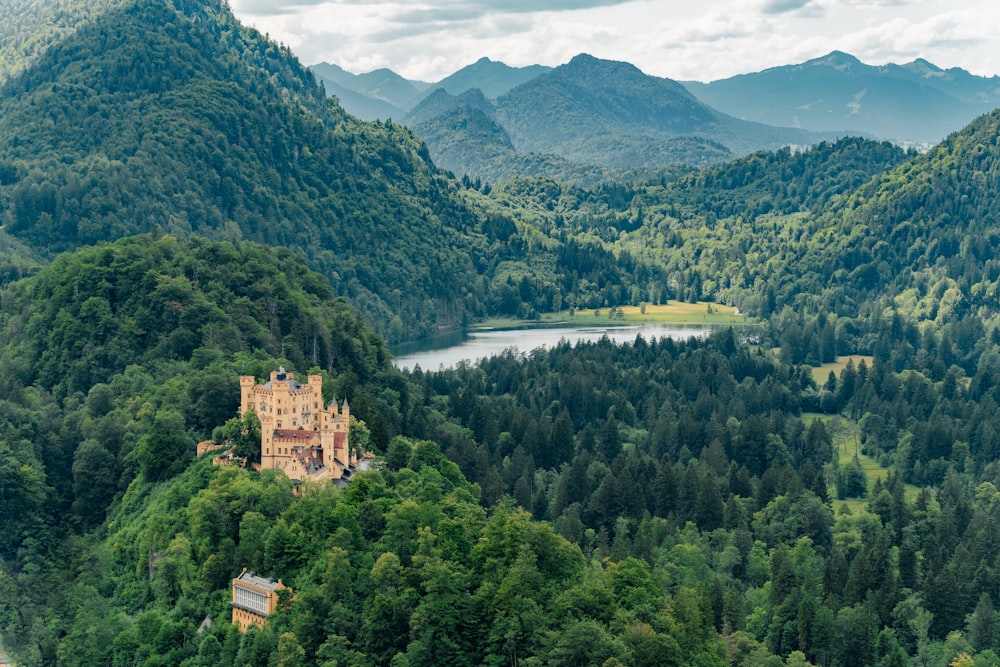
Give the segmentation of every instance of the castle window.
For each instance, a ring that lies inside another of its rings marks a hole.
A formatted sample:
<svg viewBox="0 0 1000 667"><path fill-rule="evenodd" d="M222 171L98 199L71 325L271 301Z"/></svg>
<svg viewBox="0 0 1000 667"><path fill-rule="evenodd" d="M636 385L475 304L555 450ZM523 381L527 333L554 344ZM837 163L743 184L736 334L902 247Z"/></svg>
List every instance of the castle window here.
<svg viewBox="0 0 1000 667"><path fill-rule="evenodd" d="M268 615L266 596L258 592L247 589L236 585L235 590L236 603L252 610L264 616Z"/></svg>
<svg viewBox="0 0 1000 667"><path fill-rule="evenodd" d="M279 420L277 422L277 428L281 428L282 426L282 422L283 421Z"/></svg>

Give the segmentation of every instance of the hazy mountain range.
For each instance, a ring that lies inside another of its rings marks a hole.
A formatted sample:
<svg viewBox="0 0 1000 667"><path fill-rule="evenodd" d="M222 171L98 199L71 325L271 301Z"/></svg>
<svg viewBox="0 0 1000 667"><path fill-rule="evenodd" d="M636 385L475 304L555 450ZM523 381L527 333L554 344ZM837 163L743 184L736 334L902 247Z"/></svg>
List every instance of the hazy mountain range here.
<svg viewBox="0 0 1000 667"><path fill-rule="evenodd" d="M673 165L706 166L755 151L855 134L889 140L908 146L927 147L1000 104L1000 77L979 77L957 68L944 70L922 59L903 65L868 66L849 55L835 51L826 57L708 83L680 82L645 74L630 64L600 60L583 54L554 69L538 66L516 68L484 58L435 83L410 81L385 68L357 76L325 62L311 67L331 95L336 95L346 110L366 119L400 119L425 140L435 162L454 172L492 181L519 175L549 175L585 183L622 174L621 170L655 170Z"/></svg>
<svg viewBox="0 0 1000 667"><path fill-rule="evenodd" d="M871 66L846 53L834 52L826 56L795 65L782 66L708 83L684 82L690 91L709 105L742 118L775 125L799 127L816 131L847 131L900 142L935 143L980 115L1000 106L1000 77L979 77L959 68L942 69L922 59L901 65Z"/></svg>

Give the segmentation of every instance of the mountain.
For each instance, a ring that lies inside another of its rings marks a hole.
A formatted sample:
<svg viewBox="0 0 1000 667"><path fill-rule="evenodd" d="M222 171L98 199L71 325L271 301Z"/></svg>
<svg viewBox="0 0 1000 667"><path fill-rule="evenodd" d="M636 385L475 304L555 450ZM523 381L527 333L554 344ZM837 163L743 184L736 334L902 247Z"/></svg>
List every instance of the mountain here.
<svg viewBox="0 0 1000 667"><path fill-rule="evenodd" d="M245 239L295 248L300 260L325 274L338 293L350 296L383 332L397 339L420 335L462 320L465 309L479 302L476 257L490 242L477 231L477 219L456 196L456 184L435 170L422 144L402 127L361 123L324 97L311 74L287 51L239 24L222 4L209 0L160 0L111 8L35 57L26 55L16 64L22 71L0 87L0 212L4 247L25 248L33 257L47 259L62 251L153 230L185 236L194 233L218 239Z"/></svg>
<svg viewBox="0 0 1000 667"><path fill-rule="evenodd" d="M479 89L489 98L494 98L517 86L551 69L540 65L516 68L484 57L435 83L427 83L405 79L389 69L381 69L362 74L353 74L334 64L322 62L309 67L324 84L328 94L336 96L344 108L350 113L366 120L376 120L399 119L412 110L427 96L440 89L453 95L459 95L471 89Z"/></svg>
<svg viewBox="0 0 1000 667"><path fill-rule="evenodd" d="M353 74L334 64L323 62L310 66L310 69L323 84L328 95L334 96L347 112L364 120L385 120L393 118L399 119L423 97L430 84L406 79L389 69L384 68L361 74Z"/></svg>
<svg viewBox="0 0 1000 667"><path fill-rule="evenodd" d="M550 71L550 67L535 65L524 67L513 67L484 57L476 62L461 69L432 85L431 88L440 88L454 95L458 95L470 89L479 88L488 99L495 99L515 87Z"/></svg>
<svg viewBox="0 0 1000 667"><path fill-rule="evenodd" d="M1000 106L1000 76L985 77L974 75L961 68L953 68L943 69L922 58L918 58L912 62L900 65L890 63L883 67L887 73L900 78L909 78L942 91L959 100L972 104L984 104L990 109Z"/></svg>
<svg viewBox="0 0 1000 667"><path fill-rule="evenodd" d="M357 76L333 64L325 63L320 63L309 67L318 81L322 84L327 95L336 97L339 104L350 114L364 120L372 120L396 118L402 118L405 112L399 107L382 99L378 99L355 89Z"/></svg>
<svg viewBox="0 0 1000 667"><path fill-rule="evenodd" d="M356 75L351 82L351 88L372 98L383 101L405 110L411 108L423 95L425 90L429 89L429 84L422 82L409 80L386 68L382 68L369 72Z"/></svg>
<svg viewBox="0 0 1000 667"><path fill-rule="evenodd" d="M362 120L370 121L384 119L402 118L405 114L403 110L391 103L373 98L353 90L346 86L326 78L322 75L314 72L318 82L322 84L327 95L335 97L339 105L352 115Z"/></svg>
<svg viewBox="0 0 1000 667"><path fill-rule="evenodd" d="M402 120L407 126L414 126L431 120L438 116L460 108L476 109L492 117L495 113L494 107L479 88L471 88L459 93L452 94L441 88L436 88L411 110Z"/></svg>
<svg viewBox="0 0 1000 667"><path fill-rule="evenodd" d="M308 67L316 76L326 82L333 83L340 86L348 86L351 82L357 78L355 74L347 71L335 64L323 62Z"/></svg>
<svg viewBox="0 0 1000 667"><path fill-rule="evenodd" d="M726 113L749 120L776 125L800 127L806 130L852 132L893 140L927 144L937 142L965 125L977 116L1000 106L1000 77L977 77L959 69L942 70L922 59L905 65L869 66L848 54L836 52L796 65L778 67L708 83L686 82L686 87L702 101Z"/></svg>
<svg viewBox="0 0 1000 667"><path fill-rule="evenodd" d="M488 110L517 153L548 156L580 166L616 170L656 170L678 165L701 166L718 163L760 148L776 148L788 144L809 144L818 140L820 136L799 130L770 127L728 117L701 103L677 82L646 75L630 64L603 60L581 54L568 63L529 80L497 98ZM438 94L418 105L406 119L427 142L432 156L439 161L443 155L440 141L454 126L453 114L441 118L441 127L435 127L434 110L451 111L464 104L462 98ZM476 178L488 177L481 160L461 162L451 150L449 168ZM505 167L497 162L489 173L515 175L518 163L516 158ZM464 152L472 156L478 150L471 148ZM478 108L486 108L480 99Z"/></svg>

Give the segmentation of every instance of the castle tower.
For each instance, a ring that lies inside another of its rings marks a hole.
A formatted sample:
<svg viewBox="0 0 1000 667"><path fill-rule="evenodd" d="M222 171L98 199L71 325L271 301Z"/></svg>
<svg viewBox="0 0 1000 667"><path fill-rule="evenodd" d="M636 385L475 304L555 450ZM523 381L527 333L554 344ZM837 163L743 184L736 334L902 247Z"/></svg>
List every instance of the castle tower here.
<svg viewBox="0 0 1000 667"><path fill-rule="evenodd" d="M240 379L241 403L239 413L241 417L245 414L252 404L252 394L256 379L252 376L241 375Z"/></svg>

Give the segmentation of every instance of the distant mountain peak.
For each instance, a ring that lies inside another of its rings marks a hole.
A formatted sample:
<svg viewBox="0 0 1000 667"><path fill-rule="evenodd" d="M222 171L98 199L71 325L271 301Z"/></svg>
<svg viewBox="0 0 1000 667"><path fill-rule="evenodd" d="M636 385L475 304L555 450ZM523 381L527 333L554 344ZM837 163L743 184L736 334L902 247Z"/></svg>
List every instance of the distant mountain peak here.
<svg viewBox="0 0 1000 667"><path fill-rule="evenodd" d="M923 58L917 58L909 64L916 67L935 72L943 72L944 70L936 65Z"/></svg>
<svg viewBox="0 0 1000 667"><path fill-rule="evenodd" d="M512 67L484 56L472 64L466 66L438 82L435 87L443 88L454 96L472 88L479 88L487 98L495 98L515 87L551 70L551 68L535 65L524 67Z"/></svg>
<svg viewBox="0 0 1000 667"><path fill-rule="evenodd" d="M553 72L568 73L572 75L584 74L592 77L596 72L605 77L611 76L616 77L621 76L658 78L647 75L634 65L628 62L602 59L585 53L581 53L574 57L566 64L554 69Z"/></svg>
<svg viewBox="0 0 1000 667"><path fill-rule="evenodd" d="M599 58L587 53L580 53L572 58L566 66L579 66L583 65L590 66L625 66L638 70L638 68L630 63L626 62Z"/></svg>
<svg viewBox="0 0 1000 667"><path fill-rule="evenodd" d="M858 59L852 55L842 51L835 50L824 56L814 59L806 61L805 65L830 67L842 71L847 71L854 67L860 67L865 65Z"/></svg>
<svg viewBox="0 0 1000 667"><path fill-rule="evenodd" d="M869 65L842 51L833 51L825 55L802 63L772 68L757 73L743 74L707 84L691 83L688 88L702 101L721 111L749 120L780 126L792 126L817 131L860 133L897 141L927 144L938 141L978 116L1000 105L1000 88L993 79L973 75L959 68L942 69L922 58L906 64Z"/></svg>

